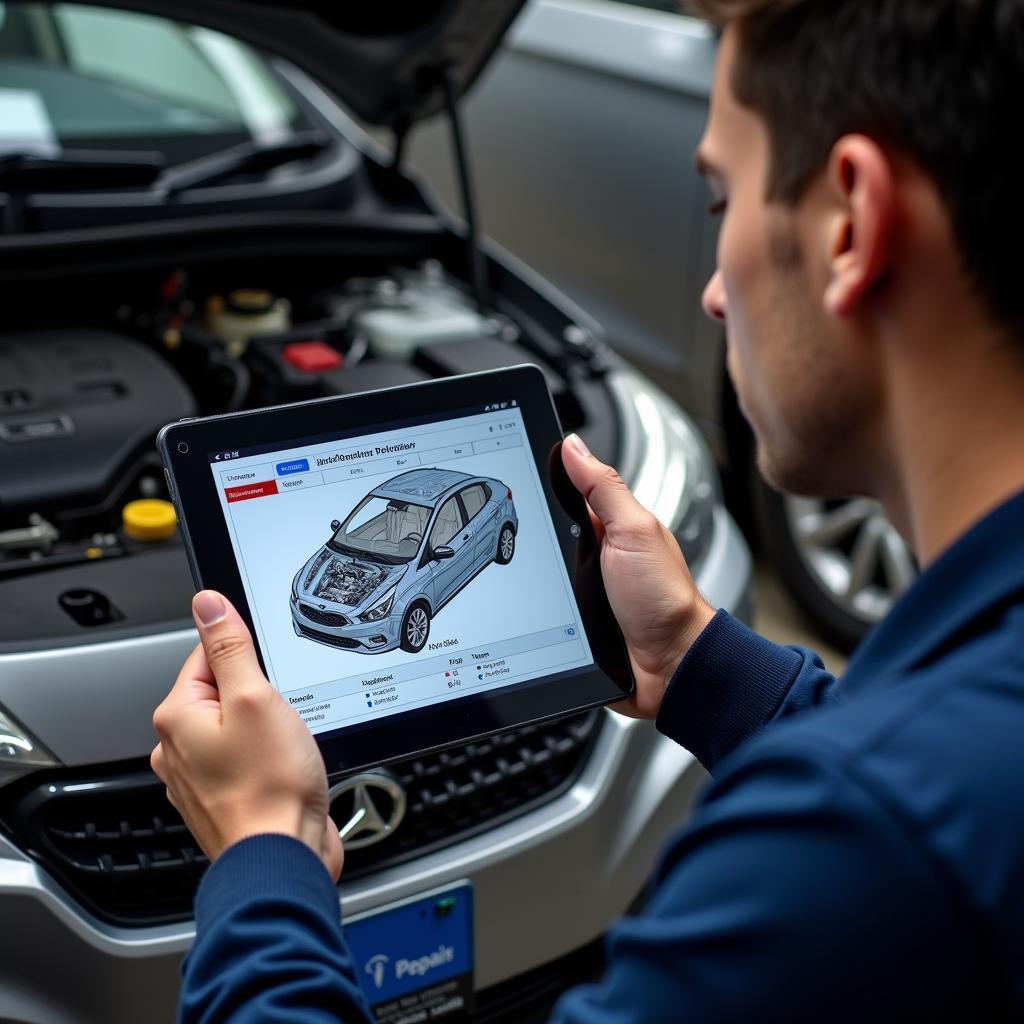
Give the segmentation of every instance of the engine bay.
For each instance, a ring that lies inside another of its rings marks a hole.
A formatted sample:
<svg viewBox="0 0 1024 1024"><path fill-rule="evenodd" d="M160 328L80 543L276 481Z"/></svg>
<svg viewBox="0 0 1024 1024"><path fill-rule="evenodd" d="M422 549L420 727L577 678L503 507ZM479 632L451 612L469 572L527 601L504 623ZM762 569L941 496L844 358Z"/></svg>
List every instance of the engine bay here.
<svg viewBox="0 0 1024 1024"><path fill-rule="evenodd" d="M192 589L154 440L159 427L175 419L354 393L530 361L545 370L565 429L590 429L589 442L604 459L615 455L615 416L600 378L606 367L604 349L576 328L555 337L502 300L484 304L436 259L373 264L366 275L334 270L312 260L225 270L206 262L77 282L72 294L49 309L31 288L0 339L0 645L9 649L44 639L71 644L121 630L184 619Z"/></svg>
<svg viewBox="0 0 1024 1024"><path fill-rule="evenodd" d="M389 574L388 570L379 566L358 562L352 559L345 560L334 558L328 565L321 580L313 593L313 597L322 597L351 607L359 604L387 579Z"/></svg>

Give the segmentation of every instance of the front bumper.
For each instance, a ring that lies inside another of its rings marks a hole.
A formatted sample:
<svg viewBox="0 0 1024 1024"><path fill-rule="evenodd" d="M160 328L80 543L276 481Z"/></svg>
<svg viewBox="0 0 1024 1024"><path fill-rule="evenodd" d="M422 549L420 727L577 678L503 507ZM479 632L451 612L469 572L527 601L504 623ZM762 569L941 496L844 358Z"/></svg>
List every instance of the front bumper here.
<svg viewBox="0 0 1024 1024"><path fill-rule="evenodd" d="M369 623L363 623L346 611L345 617L351 620L344 626L334 626L320 622L303 612L301 606L313 602L310 598L293 598L290 603L293 626L297 635L330 646L359 653L382 653L398 648L400 637L401 616L393 614Z"/></svg>
<svg viewBox="0 0 1024 1024"><path fill-rule="evenodd" d="M599 936L612 918L624 911L641 889L664 837L683 817L703 774L689 755L649 725L608 714L595 748L579 780L566 794L534 812L467 841L340 888L345 915L357 914L466 877L474 884L477 986L487 987L553 959ZM172 1020L180 975L180 962L194 935L192 924L122 930L102 924L73 905L41 868L5 842L0 849L0 895L6 924L0 935L0 1018L44 1024L93 1021L126 1022ZM61 985L53 985L54 971L60 971Z"/></svg>
<svg viewBox="0 0 1024 1024"><path fill-rule="evenodd" d="M544 806L455 845L341 885L340 892L345 915L361 913L464 878L475 886L476 986L486 989L562 956L598 938L641 892L667 836L683 821L705 776L691 756L647 724L607 713L595 747L572 788ZM182 958L194 935L191 923L123 929L100 922L82 909L45 870L0 836L0 897L4 926L0 931L0 1019L33 1024L133 1024L174 1020ZM0 658L4 702L27 721L67 722L43 738L69 764L92 764L122 756L127 743L133 757L151 738L149 724L126 717L125 679L138 679L131 706L154 707L173 673L154 673L154 664L176 668L195 636L184 631L143 640L141 650L126 645L123 655L134 657L141 671L85 685L91 670L87 648L48 652L48 656ZM749 606L750 556L732 520L719 508L712 542L701 561L697 581L712 602L742 614ZM108 710L135 733L104 736L106 756L74 724L74 707L64 716L25 714L26 706L48 689L52 700L54 671L74 669L75 690L90 696L89 717Z"/></svg>

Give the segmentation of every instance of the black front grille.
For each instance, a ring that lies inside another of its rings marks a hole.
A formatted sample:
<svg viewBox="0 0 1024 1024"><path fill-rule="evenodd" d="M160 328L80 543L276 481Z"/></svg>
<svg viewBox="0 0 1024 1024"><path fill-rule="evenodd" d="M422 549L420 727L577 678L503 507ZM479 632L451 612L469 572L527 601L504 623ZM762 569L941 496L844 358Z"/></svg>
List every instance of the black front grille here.
<svg viewBox="0 0 1024 1024"><path fill-rule="evenodd" d="M193 896L207 862L176 811L167 801L164 787L149 770L85 777L66 771L46 772L41 781L30 779L4 793L0 809L2 831L57 878L81 903L102 919L121 925L149 925L184 920L191 916ZM597 735L600 712L589 712L579 717L513 731L437 754L400 762L387 770L406 788L408 809L405 820L392 836L375 846L347 852L345 878L354 878L462 839L555 798L574 782Z"/></svg>
<svg viewBox="0 0 1024 1024"><path fill-rule="evenodd" d="M345 637L339 637L323 633L301 624L298 624L298 628L303 635L315 640L340 648L351 649L358 648L360 645L358 641Z"/></svg>
<svg viewBox="0 0 1024 1024"><path fill-rule="evenodd" d="M0 808L0 819L15 841L61 880L82 902L101 917L122 924L167 922L182 919L182 909L190 907L196 886L208 862L175 809L167 801L164 789L151 772L141 770L127 774L97 778L52 778L23 794L14 804Z"/></svg>
<svg viewBox="0 0 1024 1024"><path fill-rule="evenodd" d="M583 754L596 731L597 714L592 712L580 717L516 730L446 751L399 763L386 769L404 788L407 798L407 816L393 834L374 846L346 852L345 878L350 879L380 868L384 864L394 864L448 843L454 835L462 838L495 825L500 820L516 816L559 794L575 779ZM340 826L347 811L335 802L331 809Z"/></svg>
<svg viewBox="0 0 1024 1024"><path fill-rule="evenodd" d="M321 625L333 627L339 627L348 625L350 620L344 615L325 611L304 603L300 603L299 608L303 615L315 622Z"/></svg>

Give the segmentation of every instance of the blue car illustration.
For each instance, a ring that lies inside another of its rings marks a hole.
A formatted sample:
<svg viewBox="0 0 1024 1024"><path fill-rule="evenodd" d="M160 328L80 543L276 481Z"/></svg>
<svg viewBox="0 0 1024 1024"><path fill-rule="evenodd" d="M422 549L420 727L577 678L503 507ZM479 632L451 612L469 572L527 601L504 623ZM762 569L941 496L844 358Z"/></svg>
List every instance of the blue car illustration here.
<svg viewBox="0 0 1024 1024"><path fill-rule="evenodd" d="M332 536L300 569L292 581L290 605L295 634L327 645L360 653L382 653L400 647L411 654L421 651L427 643L431 622L440 610L492 562L507 565L515 553L518 522L510 488L499 480L440 468L419 468L402 473L369 492L342 521L331 522Z"/></svg>

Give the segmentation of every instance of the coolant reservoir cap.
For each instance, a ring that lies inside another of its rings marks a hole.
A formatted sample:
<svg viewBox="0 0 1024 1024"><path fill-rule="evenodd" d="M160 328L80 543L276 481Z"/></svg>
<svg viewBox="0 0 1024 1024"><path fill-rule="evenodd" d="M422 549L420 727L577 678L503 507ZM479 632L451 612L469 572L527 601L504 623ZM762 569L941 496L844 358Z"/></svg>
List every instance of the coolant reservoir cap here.
<svg viewBox="0 0 1024 1024"><path fill-rule="evenodd" d="M176 527L176 515L171 502L158 499L140 499L128 503L122 510L123 526L124 532L131 538L142 541L156 541L168 539L174 534Z"/></svg>

